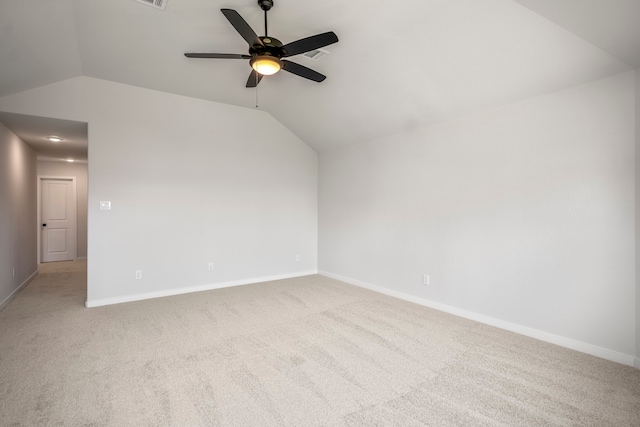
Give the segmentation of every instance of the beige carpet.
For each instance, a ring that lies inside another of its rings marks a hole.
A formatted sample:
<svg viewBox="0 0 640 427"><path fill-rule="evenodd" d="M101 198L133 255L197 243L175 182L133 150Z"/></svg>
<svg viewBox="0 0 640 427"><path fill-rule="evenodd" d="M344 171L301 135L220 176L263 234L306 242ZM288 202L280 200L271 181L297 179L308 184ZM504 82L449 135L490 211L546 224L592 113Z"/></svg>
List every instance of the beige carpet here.
<svg viewBox="0 0 640 427"><path fill-rule="evenodd" d="M92 309L84 308L86 267L81 261L41 265L40 275L0 313L0 425L193 426L525 426L534 425L589 426L640 426L640 371L408 303L319 276L287 280Z"/></svg>

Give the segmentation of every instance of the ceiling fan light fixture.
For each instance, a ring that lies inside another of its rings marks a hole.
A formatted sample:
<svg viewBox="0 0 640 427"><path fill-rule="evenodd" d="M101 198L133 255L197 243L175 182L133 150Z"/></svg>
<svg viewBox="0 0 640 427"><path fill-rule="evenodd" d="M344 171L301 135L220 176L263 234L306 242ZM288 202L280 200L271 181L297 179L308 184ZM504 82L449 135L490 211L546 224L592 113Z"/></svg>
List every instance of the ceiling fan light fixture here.
<svg viewBox="0 0 640 427"><path fill-rule="evenodd" d="M251 67L258 73L262 75L272 75L278 72L282 67L282 62L276 57L268 55L260 55L251 58L250 63Z"/></svg>
<svg viewBox="0 0 640 427"><path fill-rule="evenodd" d="M262 77L275 74L282 69L287 72L318 83L325 80L326 76L302 65L282 58L287 58L323 48L339 41L335 33L331 31L300 39L284 45L278 40L268 35L267 13L273 6L274 0L257 0L260 7L264 12L264 36L259 37L251 27L238 12L232 9L222 8L221 11L228 21L249 45L249 54L207 53L185 53L186 58L237 59L249 59L252 71L246 84L246 88L256 88ZM150 0L136 0L140 1L152 1ZM314 57L320 54L316 53Z"/></svg>

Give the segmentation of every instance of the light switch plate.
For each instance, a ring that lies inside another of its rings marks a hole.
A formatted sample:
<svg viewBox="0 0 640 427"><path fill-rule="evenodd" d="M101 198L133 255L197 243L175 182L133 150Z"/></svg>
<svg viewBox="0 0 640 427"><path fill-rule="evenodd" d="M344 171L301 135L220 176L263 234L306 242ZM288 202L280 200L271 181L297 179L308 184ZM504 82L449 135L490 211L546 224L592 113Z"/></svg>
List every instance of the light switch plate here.
<svg viewBox="0 0 640 427"><path fill-rule="evenodd" d="M111 210L111 202L109 201L100 201L100 210Z"/></svg>

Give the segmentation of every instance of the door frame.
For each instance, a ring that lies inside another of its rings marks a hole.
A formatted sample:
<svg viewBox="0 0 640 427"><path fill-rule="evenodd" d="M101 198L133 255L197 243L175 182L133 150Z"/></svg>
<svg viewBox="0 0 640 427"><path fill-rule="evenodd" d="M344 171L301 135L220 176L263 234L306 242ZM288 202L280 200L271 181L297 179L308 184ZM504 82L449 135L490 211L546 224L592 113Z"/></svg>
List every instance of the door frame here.
<svg viewBox="0 0 640 427"><path fill-rule="evenodd" d="M73 261L77 259L77 244L78 246L77 238L77 204L76 181L76 176L62 176L42 175L38 175L37 192L37 260L38 265L42 262L42 183L43 180L52 180L71 181L72 186L73 212L73 219L70 227L74 233L75 243L72 252Z"/></svg>

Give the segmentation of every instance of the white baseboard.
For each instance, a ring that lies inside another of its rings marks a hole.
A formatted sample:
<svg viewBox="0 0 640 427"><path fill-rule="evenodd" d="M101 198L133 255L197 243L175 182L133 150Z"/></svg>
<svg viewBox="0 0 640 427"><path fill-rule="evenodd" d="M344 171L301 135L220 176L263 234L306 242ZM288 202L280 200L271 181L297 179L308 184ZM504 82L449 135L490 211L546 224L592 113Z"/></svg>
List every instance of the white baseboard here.
<svg viewBox="0 0 640 427"><path fill-rule="evenodd" d="M401 299L464 318L526 336L608 360L640 369L640 359L620 352L575 340L502 320L444 304L423 298L414 296L343 276L320 270L318 274L380 293Z"/></svg>
<svg viewBox="0 0 640 427"><path fill-rule="evenodd" d="M19 286L7 297L0 304L0 311L5 308L14 297L25 287L39 274L38 270L37 270L31 275Z"/></svg>
<svg viewBox="0 0 640 427"><path fill-rule="evenodd" d="M318 273L317 269L303 272L247 279L211 284L202 285L198 286L161 291L118 297L93 300L86 300L85 307L89 308L116 304L143 300L171 296L218 289L264 282L314 275Z"/></svg>

